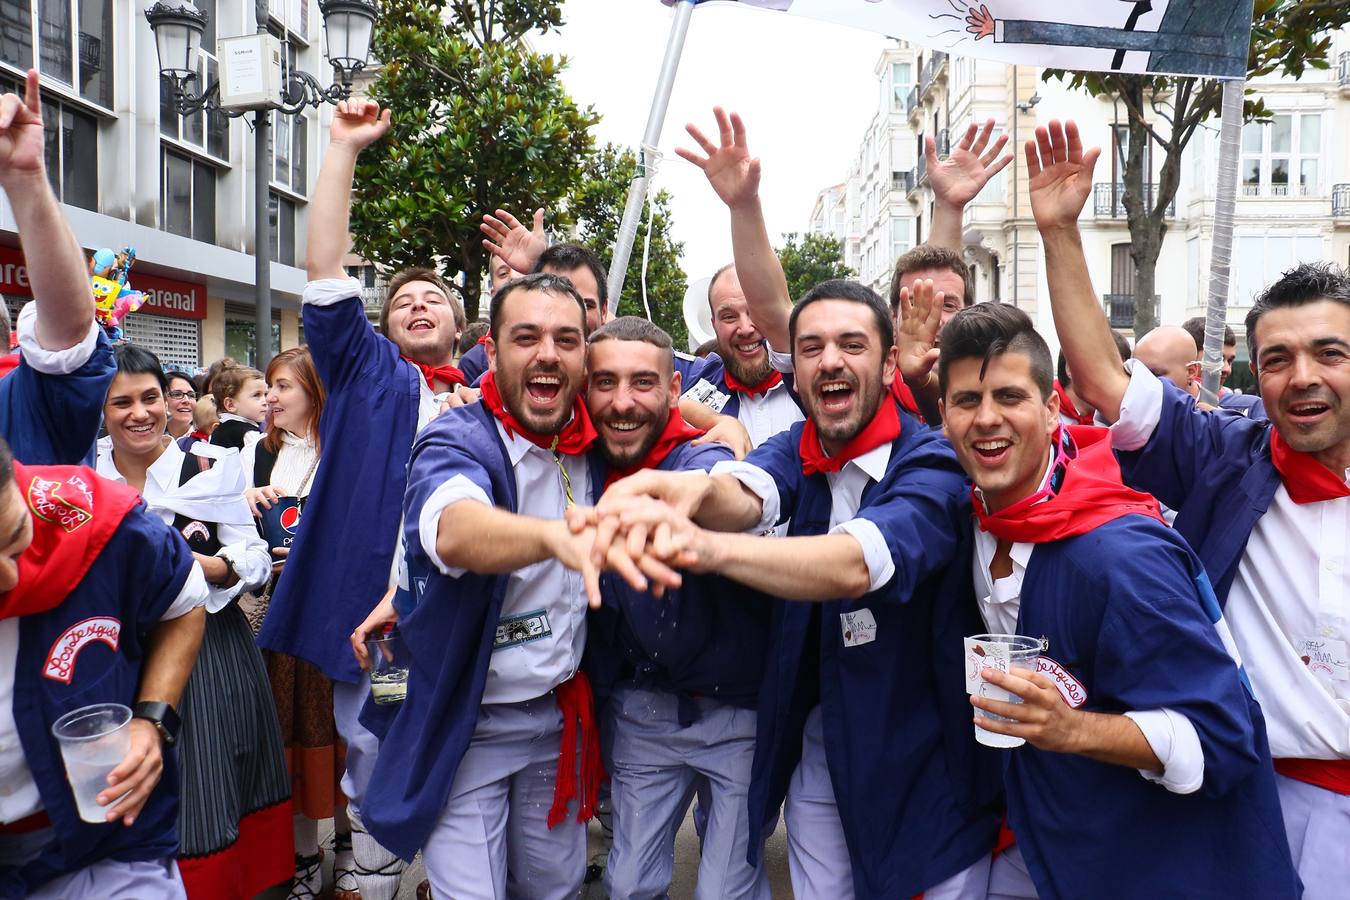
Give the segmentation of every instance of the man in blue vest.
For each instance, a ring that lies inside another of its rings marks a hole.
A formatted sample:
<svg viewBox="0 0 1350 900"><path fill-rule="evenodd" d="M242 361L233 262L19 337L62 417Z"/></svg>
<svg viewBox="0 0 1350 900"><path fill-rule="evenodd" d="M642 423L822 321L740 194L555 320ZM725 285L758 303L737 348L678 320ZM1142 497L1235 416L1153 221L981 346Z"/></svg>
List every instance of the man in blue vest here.
<svg viewBox="0 0 1350 900"><path fill-rule="evenodd" d="M1149 492L1178 513L1174 525L1205 565L1265 717L1290 847L1308 898L1340 897L1350 876L1350 612L1350 483L1350 277L1332 265L1302 265L1290 271L1258 298L1246 317L1247 343L1269 422L1197 407L1192 398L1139 365L1108 365L1109 330L1093 289L1076 222L1089 194L1098 149L1084 151L1076 126L1051 122L1027 147L1033 210L1045 244L1050 294L1058 334L1079 390L1112 426L1111 437L1127 484Z"/></svg>
<svg viewBox="0 0 1350 900"><path fill-rule="evenodd" d="M0 897L75 900L110 897L180 900L185 896L175 861L179 777L172 747L178 733L177 703L195 662L204 627L207 587L200 567L180 536L147 510L135 491L97 477L91 469L68 466L26 466L16 463L0 439L0 731ZM52 726L64 713L103 702L133 707L128 750L96 800L107 809L105 824L90 824L80 816Z"/></svg>
<svg viewBox="0 0 1350 900"><path fill-rule="evenodd" d="M109 342L94 320L94 302L83 252L60 211L44 166L44 127L37 71L28 71L25 97L5 93L0 99L0 185L9 200L23 249L34 300L23 308L16 325L21 353L10 355L7 327L0 351L0 432L18 459L29 464L91 464L104 400L115 371Z"/></svg>

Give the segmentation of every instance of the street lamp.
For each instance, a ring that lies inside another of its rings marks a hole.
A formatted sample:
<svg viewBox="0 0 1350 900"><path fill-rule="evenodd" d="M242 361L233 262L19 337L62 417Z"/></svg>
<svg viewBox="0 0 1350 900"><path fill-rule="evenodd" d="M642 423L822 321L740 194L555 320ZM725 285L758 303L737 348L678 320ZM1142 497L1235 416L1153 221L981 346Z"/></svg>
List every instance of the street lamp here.
<svg viewBox="0 0 1350 900"><path fill-rule="evenodd" d="M221 102L219 81L213 80L194 94L191 83L197 78L197 55L208 16L189 0L156 0L144 12L154 34L161 75L171 81L175 110L185 115L203 111L238 117L254 111L255 161L255 322L258 369L266 366L271 354L270 242L268 216L271 165L267 162L270 115L273 110L292 116L325 103L335 104L350 96L354 76L367 65L373 28L378 12L375 0L320 0L319 6L323 19L325 54L334 69L333 83L326 88L308 72L287 66L279 98L241 106L224 106ZM267 34L268 0L256 0L255 9L258 34Z"/></svg>

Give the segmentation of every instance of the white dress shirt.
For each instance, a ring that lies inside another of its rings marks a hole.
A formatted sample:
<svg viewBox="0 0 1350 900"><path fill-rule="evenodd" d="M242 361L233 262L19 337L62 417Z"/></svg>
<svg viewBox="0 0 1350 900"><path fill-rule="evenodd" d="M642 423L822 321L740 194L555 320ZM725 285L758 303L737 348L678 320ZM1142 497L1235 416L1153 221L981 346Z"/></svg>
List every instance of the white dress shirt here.
<svg viewBox="0 0 1350 900"><path fill-rule="evenodd" d="M1350 497L1300 505L1294 502L1282 484L1248 539L1223 611L1264 715L1272 754L1276 758L1350 759L1350 541ZM1128 451L1144 447L1161 419L1163 386L1147 367L1125 363L1132 374L1118 422L1112 428L1113 447Z"/></svg>
<svg viewBox="0 0 1350 900"><path fill-rule="evenodd" d="M30 300L21 310L15 328L24 362L35 371L50 375L65 375L76 371L89 360L97 346L100 327L96 322L91 322L89 331L80 342L69 348L54 350L42 346L37 337L37 320L38 304Z"/></svg>

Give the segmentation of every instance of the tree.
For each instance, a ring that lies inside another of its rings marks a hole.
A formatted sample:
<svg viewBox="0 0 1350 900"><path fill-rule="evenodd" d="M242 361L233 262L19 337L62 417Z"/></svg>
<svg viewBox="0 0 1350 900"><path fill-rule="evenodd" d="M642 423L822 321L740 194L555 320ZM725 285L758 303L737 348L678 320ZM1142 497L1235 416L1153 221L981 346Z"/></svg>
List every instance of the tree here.
<svg viewBox="0 0 1350 900"><path fill-rule="evenodd" d="M652 320L669 333L679 350L687 347L688 335L683 313L683 299L687 286L686 276L679 264L684 245L671 237L670 195L663 189L650 198L641 218L617 314L646 316L642 295L643 252L653 211L655 215L655 226L651 234L646 270L646 292ZM566 216L577 223L577 239L606 261L611 256L636 164L634 151L606 143L587 163L583 180L573 192L565 210Z"/></svg>
<svg viewBox="0 0 1350 900"><path fill-rule="evenodd" d="M580 110L564 89L558 76L567 61L533 51L519 39L526 34L560 26L560 0L383 0L373 39L373 54L384 62L370 96L394 110L391 133L362 154L357 167L351 225L356 251L385 270L417 265L432 266L462 285L468 317L477 317L485 255L478 230L482 214L500 208L517 210L554 207L581 181L584 162L594 147L588 130L599 118L589 107Z"/></svg>
<svg viewBox="0 0 1350 900"><path fill-rule="evenodd" d="M829 235L807 234L798 244L798 234L785 234L785 244L777 252L787 280L790 298L798 299L815 285L825 280L850 278L856 273L843 263L842 241Z"/></svg>
<svg viewBox="0 0 1350 900"><path fill-rule="evenodd" d="M1220 112L1222 82L1214 79L1046 70L1044 78L1069 79L1069 85L1093 95L1117 98L1127 111L1128 139L1123 169L1121 202L1125 210L1131 239L1131 254L1135 267L1135 333L1138 338L1159 324L1155 298L1157 261L1167 229L1166 216L1178 190L1183 152L1202 123ZM1297 79L1309 68L1328 70L1333 31L1350 22L1350 4L1340 0L1256 0L1248 61L1248 78L1280 73ZM1151 141L1161 148L1163 158L1156 189L1151 189L1150 173L1144 171L1145 149ZM1268 120L1270 114L1262 99L1248 98L1244 105L1244 122Z"/></svg>

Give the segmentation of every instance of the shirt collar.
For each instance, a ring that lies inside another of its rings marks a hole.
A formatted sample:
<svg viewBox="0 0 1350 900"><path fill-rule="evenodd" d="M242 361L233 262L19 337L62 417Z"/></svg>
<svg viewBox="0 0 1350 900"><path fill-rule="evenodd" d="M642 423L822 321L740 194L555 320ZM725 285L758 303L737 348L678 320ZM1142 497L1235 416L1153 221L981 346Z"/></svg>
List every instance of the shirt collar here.
<svg viewBox="0 0 1350 900"><path fill-rule="evenodd" d="M538 446L521 435L508 433L502 422L494 417L494 421L499 435L503 441L506 448L508 457L513 468L519 465L524 456L532 450L536 450L552 461L553 455L550 451ZM568 424L572 420L569 416Z"/></svg>
<svg viewBox="0 0 1350 900"><path fill-rule="evenodd" d="M1050 479L1056 459L1056 453L1050 453L1044 473L1039 485L1043 488ZM973 490L977 502L984 504L984 496L982 490L976 485ZM1051 497L1044 497L1033 506L1048 501ZM985 509L987 512L987 505Z"/></svg>
<svg viewBox="0 0 1350 900"><path fill-rule="evenodd" d="M152 482L158 488L157 495L161 495L171 492L177 485L183 463L183 451L178 446L176 441L171 440L166 446L163 453L147 470L147 490ZM125 484L126 479L117 468L113 459L113 451L110 446L105 452L100 454L96 462L96 471L99 476Z"/></svg>
<svg viewBox="0 0 1350 900"><path fill-rule="evenodd" d="M887 442L849 461L846 466L853 466L857 468L875 482L880 482L884 476L888 465L891 449L891 443Z"/></svg>
<svg viewBox="0 0 1350 900"><path fill-rule="evenodd" d="M251 426L255 429L259 427L257 422L233 413L223 412L218 415L221 422L234 421L242 422Z"/></svg>

